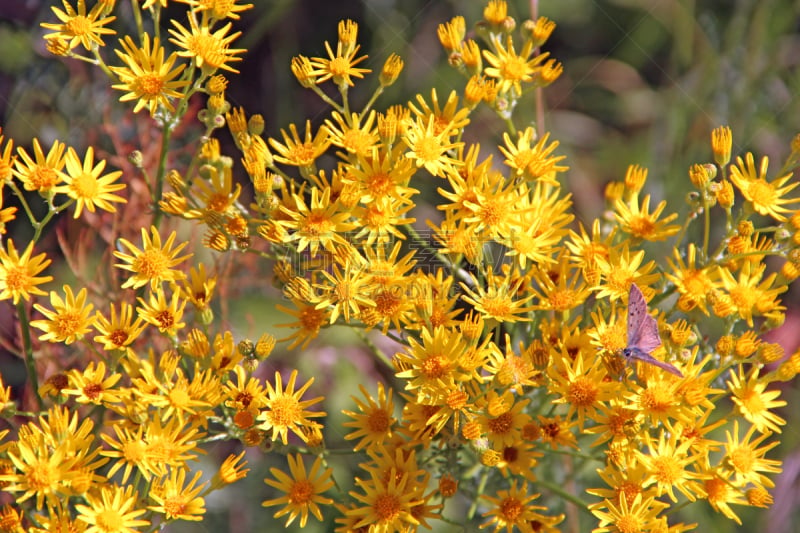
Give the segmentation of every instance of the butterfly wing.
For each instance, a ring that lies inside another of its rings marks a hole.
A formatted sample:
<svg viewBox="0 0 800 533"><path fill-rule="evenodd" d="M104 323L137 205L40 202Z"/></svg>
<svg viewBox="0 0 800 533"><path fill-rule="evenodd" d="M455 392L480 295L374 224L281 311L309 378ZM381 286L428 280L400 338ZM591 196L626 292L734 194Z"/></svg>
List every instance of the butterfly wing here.
<svg viewBox="0 0 800 533"><path fill-rule="evenodd" d="M648 314L646 301L641 291L635 283L631 285L629 294L628 313L628 347L636 347L645 353L649 353L662 344L658 331L657 320Z"/></svg>

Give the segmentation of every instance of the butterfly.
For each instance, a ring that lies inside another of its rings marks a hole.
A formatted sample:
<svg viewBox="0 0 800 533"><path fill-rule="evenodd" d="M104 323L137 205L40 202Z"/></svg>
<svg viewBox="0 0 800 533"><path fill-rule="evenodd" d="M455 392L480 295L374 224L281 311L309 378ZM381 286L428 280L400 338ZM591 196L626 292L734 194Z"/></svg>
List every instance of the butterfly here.
<svg viewBox="0 0 800 533"><path fill-rule="evenodd" d="M634 282L630 288L628 304L627 331L627 346L622 352L627 360L635 360L654 365L682 378L683 374L674 366L668 363L657 360L651 355L652 351L661 345L661 341L658 331L657 320L648 313L646 300L638 286Z"/></svg>

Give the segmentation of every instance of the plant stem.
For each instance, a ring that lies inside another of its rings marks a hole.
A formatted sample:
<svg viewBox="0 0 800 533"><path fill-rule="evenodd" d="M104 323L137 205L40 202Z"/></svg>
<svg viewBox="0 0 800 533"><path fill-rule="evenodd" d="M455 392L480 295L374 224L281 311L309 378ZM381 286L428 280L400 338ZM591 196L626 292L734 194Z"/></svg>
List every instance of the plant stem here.
<svg viewBox="0 0 800 533"><path fill-rule="evenodd" d="M20 324L23 342L23 347L25 355L25 362L29 380L35 397L37 402L38 409L42 412L44 405L39 392L38 376L36 371L36 367L33 354L32 342L30 332L30 325L27 312L24 301L20 300L17 304L17 313L20 320Z"/></svg>

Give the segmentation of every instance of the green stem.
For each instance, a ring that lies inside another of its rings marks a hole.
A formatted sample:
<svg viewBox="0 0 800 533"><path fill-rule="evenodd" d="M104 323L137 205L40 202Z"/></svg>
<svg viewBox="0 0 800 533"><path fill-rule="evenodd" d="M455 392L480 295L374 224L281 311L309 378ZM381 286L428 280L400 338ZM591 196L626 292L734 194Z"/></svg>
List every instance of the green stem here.
<svg viewBox="0 0 800 533"><path fill-rule="evenodd" d="M373 343L369 338L364 331L357 329L353 329L353 330L378 359L386 365L390 369L394 370L394 366L392 365L391 358L388 356Z"/></svg>
<svg viewBox="0 0 800 533"><path fill-rule="evenodd" d="M160 156L154 185L153 202L154 217L152 225L158 227L163 214L159 206L162 197L166 171L166 164L172 128L166 123L162 129L162 139L160 151Z"/></svg>
<svg viewBox="0 0 800 533"><path fill-rule="evenodd" d="M379 86L375 91L370 99L365 106L361 112L362 116L366 116L378 97L382 94L384 90L384 86Z"/></svg>
<svg viewBox="0 0 800 533"><path fill-rule="evenodd" d="M577 506L581 510L590 515L589 504L580 498L564 490L560 485L541 479L537 479L535 483L537 485L545 488Z"/></svg>
<svg viewBox="0 0 800 533"><path fill-rule="evenodd" d="M30 329L29 319L24 301L20 300L17 304L17 311L20 323L23 341L23 347L25 355L25 362L28 374L29 380L35 396L39 410L42 411L45 406L39 392L38 376L34 359Z"/></svg>

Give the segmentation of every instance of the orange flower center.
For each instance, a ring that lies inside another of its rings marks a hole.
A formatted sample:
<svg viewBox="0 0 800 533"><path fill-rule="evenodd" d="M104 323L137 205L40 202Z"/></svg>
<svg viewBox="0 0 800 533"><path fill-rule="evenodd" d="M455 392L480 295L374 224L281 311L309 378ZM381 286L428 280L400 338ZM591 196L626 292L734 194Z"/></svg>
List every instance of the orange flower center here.
<svg viewBox="0 0 800 533"><path fill-rule="evenodd" d="M65 23L65 29L70 33L76 36L82 36L91 33L92 28L91 21L86 16L78 15L73 17Z"/></svg>

